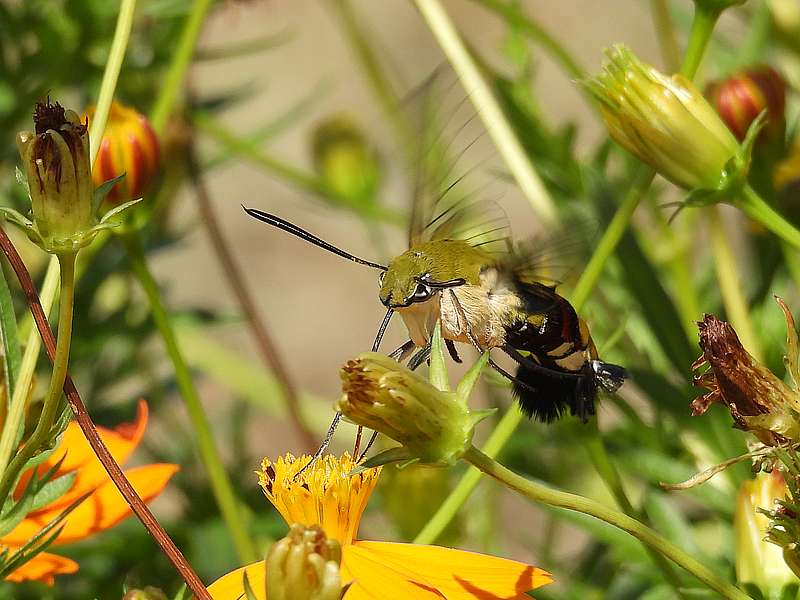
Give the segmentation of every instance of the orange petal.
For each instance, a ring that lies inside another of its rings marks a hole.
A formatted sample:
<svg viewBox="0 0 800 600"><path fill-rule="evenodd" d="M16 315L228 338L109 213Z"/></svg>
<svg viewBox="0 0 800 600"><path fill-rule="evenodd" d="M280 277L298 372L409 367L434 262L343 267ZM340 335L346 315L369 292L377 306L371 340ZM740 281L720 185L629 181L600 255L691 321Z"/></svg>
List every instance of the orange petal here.
<svg viewBox="0 0 800 600"><path fill-rule="evenodd" d="M6 581L19 582L30 580L40 581L53 586L55 575L73 573L77 571L79 567L78 563L70 559L57 555L46 553L40 553L6 577ZM12 554L15 548L8 548Z"/></svg>
<svg viewBox="0 0 800 600"><path fill-rule="evenodd" d="M522 600L528 598L524 593L549 583L553 580L548 573L538 568L516 561L444 547L369 541L359 541L344 549L348 568L353 566L353 556L358 555L360 560L368 559L374 563L385 565L412 581L433 587L449 600L464 600L480 598L489 598ZM357 582L364 586L363 577L373 578L368 570L361 574L351 573ZM376 590L380 590L380 578L375 579Z"/></svg>
<svg viewBox="0 0 800 600"><path fill-rule="evenodd" d="M244 573L246 572L251 586L258 600L266 600L265 589L264 583L266 574L264 561L263 560L232 571L221 577L209 586L208 590L213 600L239 600L245 598L243 582Z"/></svg>
<svg viewBox="0 0 800 600"><path fill-rule="evenodd" d="M46 511L63 508L84 494L109 481L108 475L86 440L79 426L73 421L68 426L54 455L39 468L39 473L44 473L63 457L64 461L59 469L58 474L65 474L73 471L77 472L76 479L68 492L46 507ZM141 440L145 431L148 419L148 406L144 400L140 400L137 409L137 416L134 422L121 424L113 430L97 427L99 435L119 465L124 464Z"/></svg>
<svg viewBox="0 0 800 600"><path fill-rule="evenodd" d="M75 541L112 527L131 514L130 508L111 480L109 480L94 491L91 495L66 518L64 528L56 540L58 544ZM151 500L161 492L173 474L180 469L176 464L154 464L130 469L124 473L140 496L146 501ZM29 516L13 530L0 540L3 543L20 545L24 543L60 514L64 507L54 508L49 507Z"/></svg>

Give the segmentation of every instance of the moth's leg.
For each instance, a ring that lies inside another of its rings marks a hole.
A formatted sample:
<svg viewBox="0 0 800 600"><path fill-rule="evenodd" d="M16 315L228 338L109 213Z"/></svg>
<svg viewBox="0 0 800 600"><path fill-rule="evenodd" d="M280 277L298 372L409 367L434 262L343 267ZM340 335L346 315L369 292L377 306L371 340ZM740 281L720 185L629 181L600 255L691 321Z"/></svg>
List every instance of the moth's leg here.
<svg viewBox="0 0 800 600"><path fill-rule="evenodd" d="M416 352L408 362L407 367L408 368L413 371L429 358L431 351L431 344L429 343Z"/></svg>
<svg viewBox="0 0 800 600"><path fill-rule="evenodd" d="M462 361L458 353L454 343L452 340L446 339L445 344L449 353L451 357L456 363L461 364Z"/></svg>
<svg viewBox="0 0 800 600"><path fill-rule="evenodd" d="M401 363L409 356L412 351L416 346L412 340L409 340L403 344L387 356Z"/></svg>
<svg viewBox="0 0 800 600"><path fill-rule="evenodd" d="M299 470L295 476L295 480L305 471L310 467L323 455L330 445L332 438L337 428L342 416L341 412L337 411L321 444L317 451L315 452L310 461Z"/></svg>
<svg viewBox="0 0 800 600"><path fill-rule="evenodd" d="M508 355L520 365L540 374L546 376L558 379L575 379L580 380L586 376L581 373L574 373L555 370L541 365L532 359L523 355L517 350L508 344L504 344L501 348Z"/></svg>

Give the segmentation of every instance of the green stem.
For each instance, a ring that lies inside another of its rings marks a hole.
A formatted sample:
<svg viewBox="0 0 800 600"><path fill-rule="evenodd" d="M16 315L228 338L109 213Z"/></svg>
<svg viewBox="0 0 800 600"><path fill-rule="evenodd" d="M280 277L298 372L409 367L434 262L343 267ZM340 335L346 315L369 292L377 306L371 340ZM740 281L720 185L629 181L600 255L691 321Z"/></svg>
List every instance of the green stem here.
<svg viewBox="0 0 800 600"><path fill-rule="evenodd" d="M160 88L160 92L150 112L149 119L156 133L161 133L175 105L178 95L194 53L198 38L207 15L213 3L213 0L196 0L191 4L192 10L187 19L177 44L171 63Z"/></svg>
<svg viewBox="0 0 800 600"><path fill-rule="evenodd" d="M697 3L691 28L687 47L680 70L680 73L690 79L694 78L699 67L713 31L721 13L721 9L708 9Z"/></svg>
<svg viewBox="0 0 800 600"><path fill-rule="evenodd" d="M707 209L708 223L715 269L725 310L743 345L757 360L763 361L763 353L751 319L749 307L742 291L738 263L736 259L721 218L719 207L712 206Z"/></svg>
<svg viewBox="0 0 800 600"><path fill-rule="evenodd" d="M497 0L472 0L487 9L501 16L509 23L543 47L561 67L568 74L575 79L583 79L587 77L586 72L570 52L554 37L538 23L524 13L514 4L501 2Z"/></svg>
<svg viewBox="0 0 800 600"><path fill-rule="evenodd" d="M23 447L10 462L0 482L0 502L4 502L12 490L20 474L30 459L48 443L53 435L52 429L60 409L64 383L67 374L72 333L74 298L74 280L75 252L58 255L60 270L60 283L61 295L59 309L57 344L51 377L38 422L33 432Z"/></svg>
<svg viewBox="0 0 800 600"><path fill-rule="evenodd" d="M791 245L796 249L800 249L800 231L796 228L764 201L750 186L746 185L743 190L740 198L734 204L750 217Z"/></svg>
<svg viewBox="0 0 800 600"><path fill-rule="evenodd" d="M450 62L473 103L487 130L522 191L540 218L550 224L557 222L558 216L554 201L535 170L491 90L480 73L479 69L439 0L414 0L425 21Z"/></svg>
<svg viewBox="0 0 800 600"><path fill-rule="evenodd" d="M11 400L9 412L0 439L0 474L5 474L13 449L18 445L33 377L41 347L41 339L35 327L29 334L20 366L17 382ZM41 292L43 310L48 314L52 306L59 280L59 268L57 259L48 264L47 270Z"/></svg>
<svg viewBox="0 0 800 600"><path fill-rule="evenodd" d="M117 20L116 27L109 55L106 64L89 136L90 142L90 164L93 164L99 148L99 143L102 138L117 82L128 43L133 22L136 0L122 0Z"/></svg>
<svg viewBox="0 0 800 600"><path fill-rule="evenodd" d="M178 345L169 315L161 299L157 284L152 275L146 262L143 247L138 237L134 233L120 237L126 249L131 266L147 297L154 320L163 340L174 370L177 384L185 404L196 438L202 461L208 474L212 490L241 560L246 563L255 561L257 557L255 549L247 531L242 508L238 502L216 446L208 418L201 403L188 366Z"/></svg>
<svg viewBox="0 0 800 600"><path fill-rule="evenodd" d="M472 446L466 452L463 457L468 462L507 487L516 491L532 500L556 507L587 514L625 531L638 539L655 551L668 558L725 598L729 600L749 600L749 596L731 584L720 579L707 567L670 542L658 535L655 531L629 516L585 497L550 488L526 479L513 472Z"/></svg>
<svg viewBox="0 0 800 600"><path fill-rule="evenodd" d="M607 263L623 236L640 201L648 189L655 175L654 171L648 167L641 166L634 178L634 181L617 210L577 283L570 300L579 313L596 285Z"/></svg>

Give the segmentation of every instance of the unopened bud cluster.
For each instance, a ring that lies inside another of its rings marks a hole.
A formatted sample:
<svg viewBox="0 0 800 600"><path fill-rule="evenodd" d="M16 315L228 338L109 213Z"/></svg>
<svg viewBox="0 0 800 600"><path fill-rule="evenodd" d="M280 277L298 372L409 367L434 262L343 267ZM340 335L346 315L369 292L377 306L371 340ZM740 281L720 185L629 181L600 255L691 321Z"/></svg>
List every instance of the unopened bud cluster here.
<svg viewBox="0 0 800 600"><path fill-rule="evenodd" d="M339 542L328 538L319 526L308 527L298 524L292 524L287 535L272 546L266 559L266 597L270 600L340 600L342 593L342 587L340 571L342 552Z"/></svg>

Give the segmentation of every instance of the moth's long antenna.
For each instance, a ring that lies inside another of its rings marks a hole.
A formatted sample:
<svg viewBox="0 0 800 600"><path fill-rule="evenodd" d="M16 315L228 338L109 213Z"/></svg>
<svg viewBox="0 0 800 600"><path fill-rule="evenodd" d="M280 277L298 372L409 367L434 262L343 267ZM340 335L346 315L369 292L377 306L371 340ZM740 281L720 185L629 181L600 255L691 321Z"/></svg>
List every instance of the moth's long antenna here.
<svg viewBox="0 0 800 600"><path fill-rule="evenodd" d="M382 322L378 331L372 348L372 352L377 352L380 346L382 339L390 321L394 311L392 308L389 308Z"/></svg>
<svg viewBox="0 0 800 600"><path fill-rule="evenodd" d="M387 266L382 265L362 259L330 244L307 231L277 216L255 209L253 209L242 206L245 212L252 217L258 220L271 225L300 238L339 256L360 264L384 271L388 270Z"/></svg>

